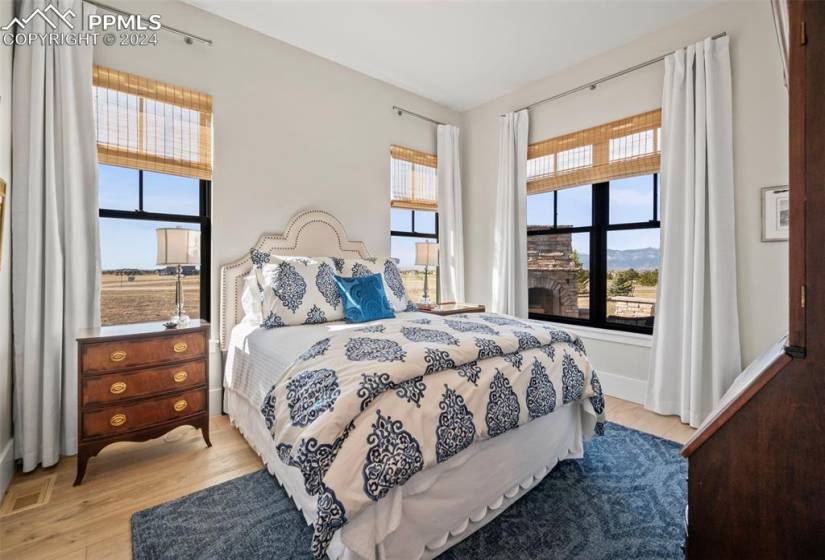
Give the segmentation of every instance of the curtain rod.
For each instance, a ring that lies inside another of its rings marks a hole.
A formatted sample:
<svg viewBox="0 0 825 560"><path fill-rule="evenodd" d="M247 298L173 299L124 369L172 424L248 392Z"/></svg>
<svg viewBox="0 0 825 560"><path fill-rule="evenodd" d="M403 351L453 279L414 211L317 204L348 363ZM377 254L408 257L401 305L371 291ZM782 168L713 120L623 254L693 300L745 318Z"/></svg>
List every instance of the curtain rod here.
<svg viewBox="0 0 825 560"><path fill-rule="evenodd" d="M610 80L633 72L664 60L671 52L657 57L590 82L547 98L538 101L514 111L517 112L523 110L530 110L540 105L559 99L586 89L593 90L600 84ZM714 40L727 36L727 32L721 32L711 37Z"/></svg>
<svg viewBox="0 0 825 560"><path fill-rule="evenodd" d="M161 24L161 29L183 37L185 42L192 45L193 41L197 41L210 46L213 44L212 40L186 32L171 26ZM83 0L84 3L87 3L97 7L103 10L128 17L137 15L94 0Z"/></svg>
<svg viewBox="0 0 825 560"><path fill-rule="evenodd" d="M440 122L430 118L422 115L394 105L393 110L400 116L407 114L414 117L431 123L437 125L444 125L445 123Z"/></svg>

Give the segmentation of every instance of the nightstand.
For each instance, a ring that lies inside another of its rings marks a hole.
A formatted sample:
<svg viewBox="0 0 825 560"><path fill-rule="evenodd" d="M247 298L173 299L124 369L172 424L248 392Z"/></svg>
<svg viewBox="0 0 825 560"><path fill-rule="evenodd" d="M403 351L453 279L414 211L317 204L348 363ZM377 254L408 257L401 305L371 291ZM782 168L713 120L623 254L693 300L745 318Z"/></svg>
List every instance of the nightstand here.
<svg viewBox="0 0 825 560"><path fill-rule="evenodd" d="M447 302L436 305L429 309L418 308L418 311L441 316L446 316L465 313L481 313L485 312L485 306L483 305L457 303L453 302Z"/></svg>
<svg viewBox="0 0 825 560"><path fill-rule="evenodd" d="M78 338L78 452L76 486L83 480L88 460L110 444L121 441L143 441L159 437L178 426L189 425L201 429L205 443L210 448L208 402L208 321L192 320L185 328L165 329L161 323L146 323L95 328L81 332Z"/></svg>

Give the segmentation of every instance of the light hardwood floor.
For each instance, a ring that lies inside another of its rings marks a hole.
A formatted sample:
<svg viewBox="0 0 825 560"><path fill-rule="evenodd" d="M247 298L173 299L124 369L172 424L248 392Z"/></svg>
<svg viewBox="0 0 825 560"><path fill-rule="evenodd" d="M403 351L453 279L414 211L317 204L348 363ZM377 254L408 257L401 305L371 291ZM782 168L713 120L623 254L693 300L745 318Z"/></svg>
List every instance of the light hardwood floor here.
<svg viewBox="0 0 825 560"><path fill-rule="evenodd" d="M90 462L84 483L78 487L72 487L75 473L75 457L66 457L55 467L26 474L16 473L5 498L5 506L15 496L24 496L44 485L53 484L49 503L0 517L0 558L51 560L115 560L131 558L130 516L135 512L260 469L261 461L229 422L227 417L212 417L210 430L213 448L206 449L198 431L188 427L182 427L163 438L145 443L123 443L112 445ZM674 417L660 416L645 410L639 405L607 396L607 420L682 443L694 432Z"/></svg>

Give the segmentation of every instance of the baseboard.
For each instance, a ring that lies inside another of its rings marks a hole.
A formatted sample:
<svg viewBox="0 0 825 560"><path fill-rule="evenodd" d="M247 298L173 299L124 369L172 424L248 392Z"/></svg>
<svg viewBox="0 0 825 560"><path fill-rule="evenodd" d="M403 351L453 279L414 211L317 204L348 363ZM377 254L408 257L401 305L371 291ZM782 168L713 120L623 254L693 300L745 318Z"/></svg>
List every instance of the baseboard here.
<svg viewBox="0 0 825 560"><path fill-rule="evenodd" d="M210 339L209 366L209 387L208 396L209 414L212 416L218 416L222 415L223 407L223 357L220 349L220 345L218 339Z"/></svg>
<svg viewBox="0 0 825 560"><path fill-rule="evenodd" d="M209 412L211 416L220 416L222 413L222 408L223 388L215 388L209 390L208 394L209 408Z"/></svg>
<svg viewBox="0 0 825 560"><path fill-rule="evenodd" d="M14 471L14 442L11 438L0 453L0 499L1 501L11 481Z"/></svg>
<svg viewBox="0 0 825 560"><path fill-rule="evenodd" d="M610 396L640 404L644 404L647 391L647 382L645 381L617 374L606 372L599 370L598 374L604 393Z"/></svg>
<svg viewBox="0 0 825 560"><path fill-rule="evenodd" d="M219 416L222 414L223 406L223 387L219 387L216 389L209 389L209 416Z"/></svg>

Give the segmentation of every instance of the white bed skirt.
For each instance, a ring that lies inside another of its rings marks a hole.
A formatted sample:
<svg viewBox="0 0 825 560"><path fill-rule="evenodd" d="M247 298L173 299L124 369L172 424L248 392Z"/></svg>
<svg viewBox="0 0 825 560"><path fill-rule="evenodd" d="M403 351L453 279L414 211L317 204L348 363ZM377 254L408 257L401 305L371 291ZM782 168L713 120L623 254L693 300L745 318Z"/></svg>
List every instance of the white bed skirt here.
<svg viewBox="0 0 825 560"><path fill-rule="evenodd" d="M479 442L443 463L417 473L404 485L394 489L381 500L363 511L337 532L328 550L331 560L429 560L464 539L488 523L538 483L560 460L583 457L583 434L592 432L594 421L592 416L583 413L578 403L571 403L552 413L492 439ZM225 407L232 421L293 500L309 525L315 520L315 499L306 493L300 471L281 462L259 409L238 392L225 388ZM361 476L355 468L352 476Z"/></svg>

